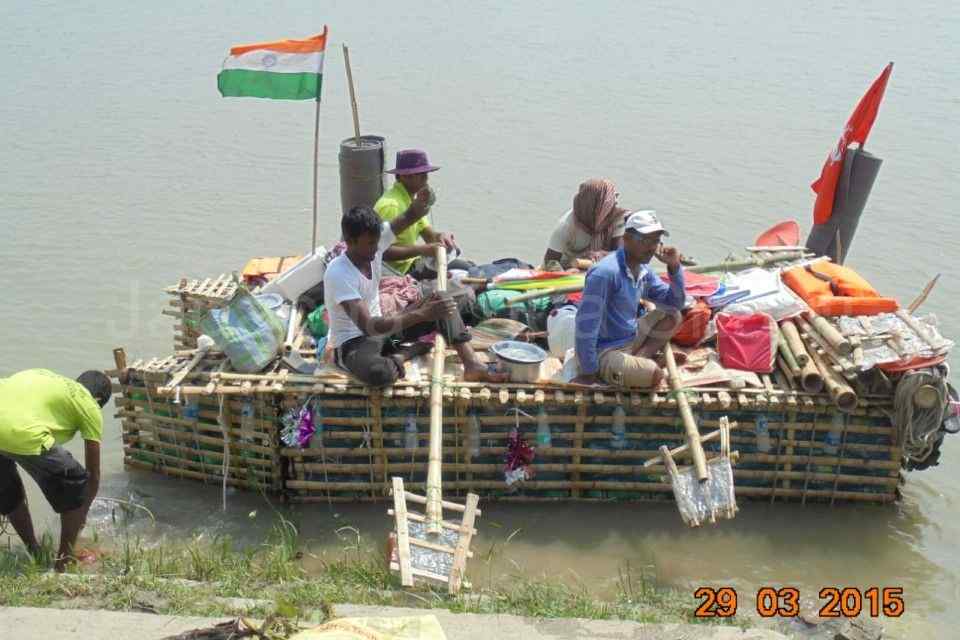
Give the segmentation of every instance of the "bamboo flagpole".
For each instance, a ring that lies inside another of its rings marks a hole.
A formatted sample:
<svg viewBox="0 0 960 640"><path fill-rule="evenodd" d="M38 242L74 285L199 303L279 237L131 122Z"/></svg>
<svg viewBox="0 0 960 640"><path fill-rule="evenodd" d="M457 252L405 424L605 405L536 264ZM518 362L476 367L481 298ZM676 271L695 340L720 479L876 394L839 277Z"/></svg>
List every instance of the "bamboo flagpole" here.
<svg viewBox="0 0 960 640"><path fill-rule="evenodd" d="M317 250L318 222L318 200L319 144L320 110L323 63L324 57L321 55L318 70L318 83L315 104L313 171L312 227L311 254L315 254ZM324 29L325 38L328 33L328 29L325 24Z"/></svg>
<svg viewBox="0 0 960 640"><path fill-rule="evenodd" d="M320 92L318 87L316 99L314 137L313 170L313 177L312 220L312 229L311 254L315 254L317 249L318 221L318 164L319 142L320 104Z"/></svg>

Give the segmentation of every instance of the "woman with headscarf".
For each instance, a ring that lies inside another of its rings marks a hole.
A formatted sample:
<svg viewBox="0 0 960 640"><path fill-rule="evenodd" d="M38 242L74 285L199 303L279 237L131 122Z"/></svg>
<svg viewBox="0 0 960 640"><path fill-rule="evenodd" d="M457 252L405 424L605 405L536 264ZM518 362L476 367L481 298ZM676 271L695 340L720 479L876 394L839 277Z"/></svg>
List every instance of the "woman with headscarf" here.
<svg viewBox="0 0 960 640"><path fill-rule="evenodd" d="M594 262L619 247L623 236L626 210L618 206L616 188L612 181L600 177L583 182L573 200L573 207L560 218L551 234L544 258L544 267L552 261L559 261L564 268L574 265L577 259L588 259Z"/></svg>

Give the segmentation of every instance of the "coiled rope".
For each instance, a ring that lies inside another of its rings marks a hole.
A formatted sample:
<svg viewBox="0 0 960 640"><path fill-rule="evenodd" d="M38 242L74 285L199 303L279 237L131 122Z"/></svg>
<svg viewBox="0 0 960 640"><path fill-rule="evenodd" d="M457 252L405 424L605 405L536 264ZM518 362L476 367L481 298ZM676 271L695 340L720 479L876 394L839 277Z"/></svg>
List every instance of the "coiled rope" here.
<svg viewBox="0 0 960 640"><path fill-rule="evenodd" d="M945 376L937 369L929 368L906 372L897 385L894 398L894 422L899 429L904 455L909 461L921 462L927 459L934 450L937 440L936 435L944 421L944 414L949 398ZM920 408L913 402L916 393L921 386L929 386L937 391L937 403L932 408Z"/></svg>

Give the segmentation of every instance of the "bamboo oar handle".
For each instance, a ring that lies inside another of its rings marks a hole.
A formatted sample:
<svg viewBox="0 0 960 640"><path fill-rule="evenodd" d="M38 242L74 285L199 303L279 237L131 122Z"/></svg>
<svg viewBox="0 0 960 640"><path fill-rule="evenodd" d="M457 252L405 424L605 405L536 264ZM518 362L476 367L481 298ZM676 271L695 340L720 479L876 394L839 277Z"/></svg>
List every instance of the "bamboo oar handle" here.
<svg viewBox="0 0 960 640"><path fill-rule="evenodd" d="M706 482L709 478L706 465L705 454L702 447L700 435L687 398L683 391L671 344L668 340L664 348L670 382L672 390L676 392L678 407L684 423L687 441L693 460L699 482Z"/></svg>
<svg viewBox="0 0 960 640"><path fill-rule="evenodd" d="M442 390L446 344L443 336L437 331L434 343L431 379L430 406L430 433L425 515L427 534L438 535L442 532L442 408L443 401ZM446 255L446 248L441 244L436 250L437 278L437 292L443 292L447 290Z"/></svg>

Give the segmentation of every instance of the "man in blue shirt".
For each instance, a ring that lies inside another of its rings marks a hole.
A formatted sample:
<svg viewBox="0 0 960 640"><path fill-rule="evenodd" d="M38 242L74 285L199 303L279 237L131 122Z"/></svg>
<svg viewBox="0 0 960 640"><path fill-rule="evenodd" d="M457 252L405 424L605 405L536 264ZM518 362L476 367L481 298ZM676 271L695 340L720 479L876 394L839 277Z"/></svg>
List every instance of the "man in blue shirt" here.
<svg viewBox="0 0 960 640"><path fill-rule="evenodd" d="M576 319L575 347L579 370L574 383L592 385L602 382L623 387L656 387L664 375L655 358L677 328L685 301L683 270L680 265L680 253L675 247L661 246L662 236L668 235L652 210L632 212L626 221L622 247L601 260L587 272L582 301ZM655 256L667 265L670 281L669 285L651 270L648 263ZM643 301L653 302L656 306L648 311Z"/></svg>

